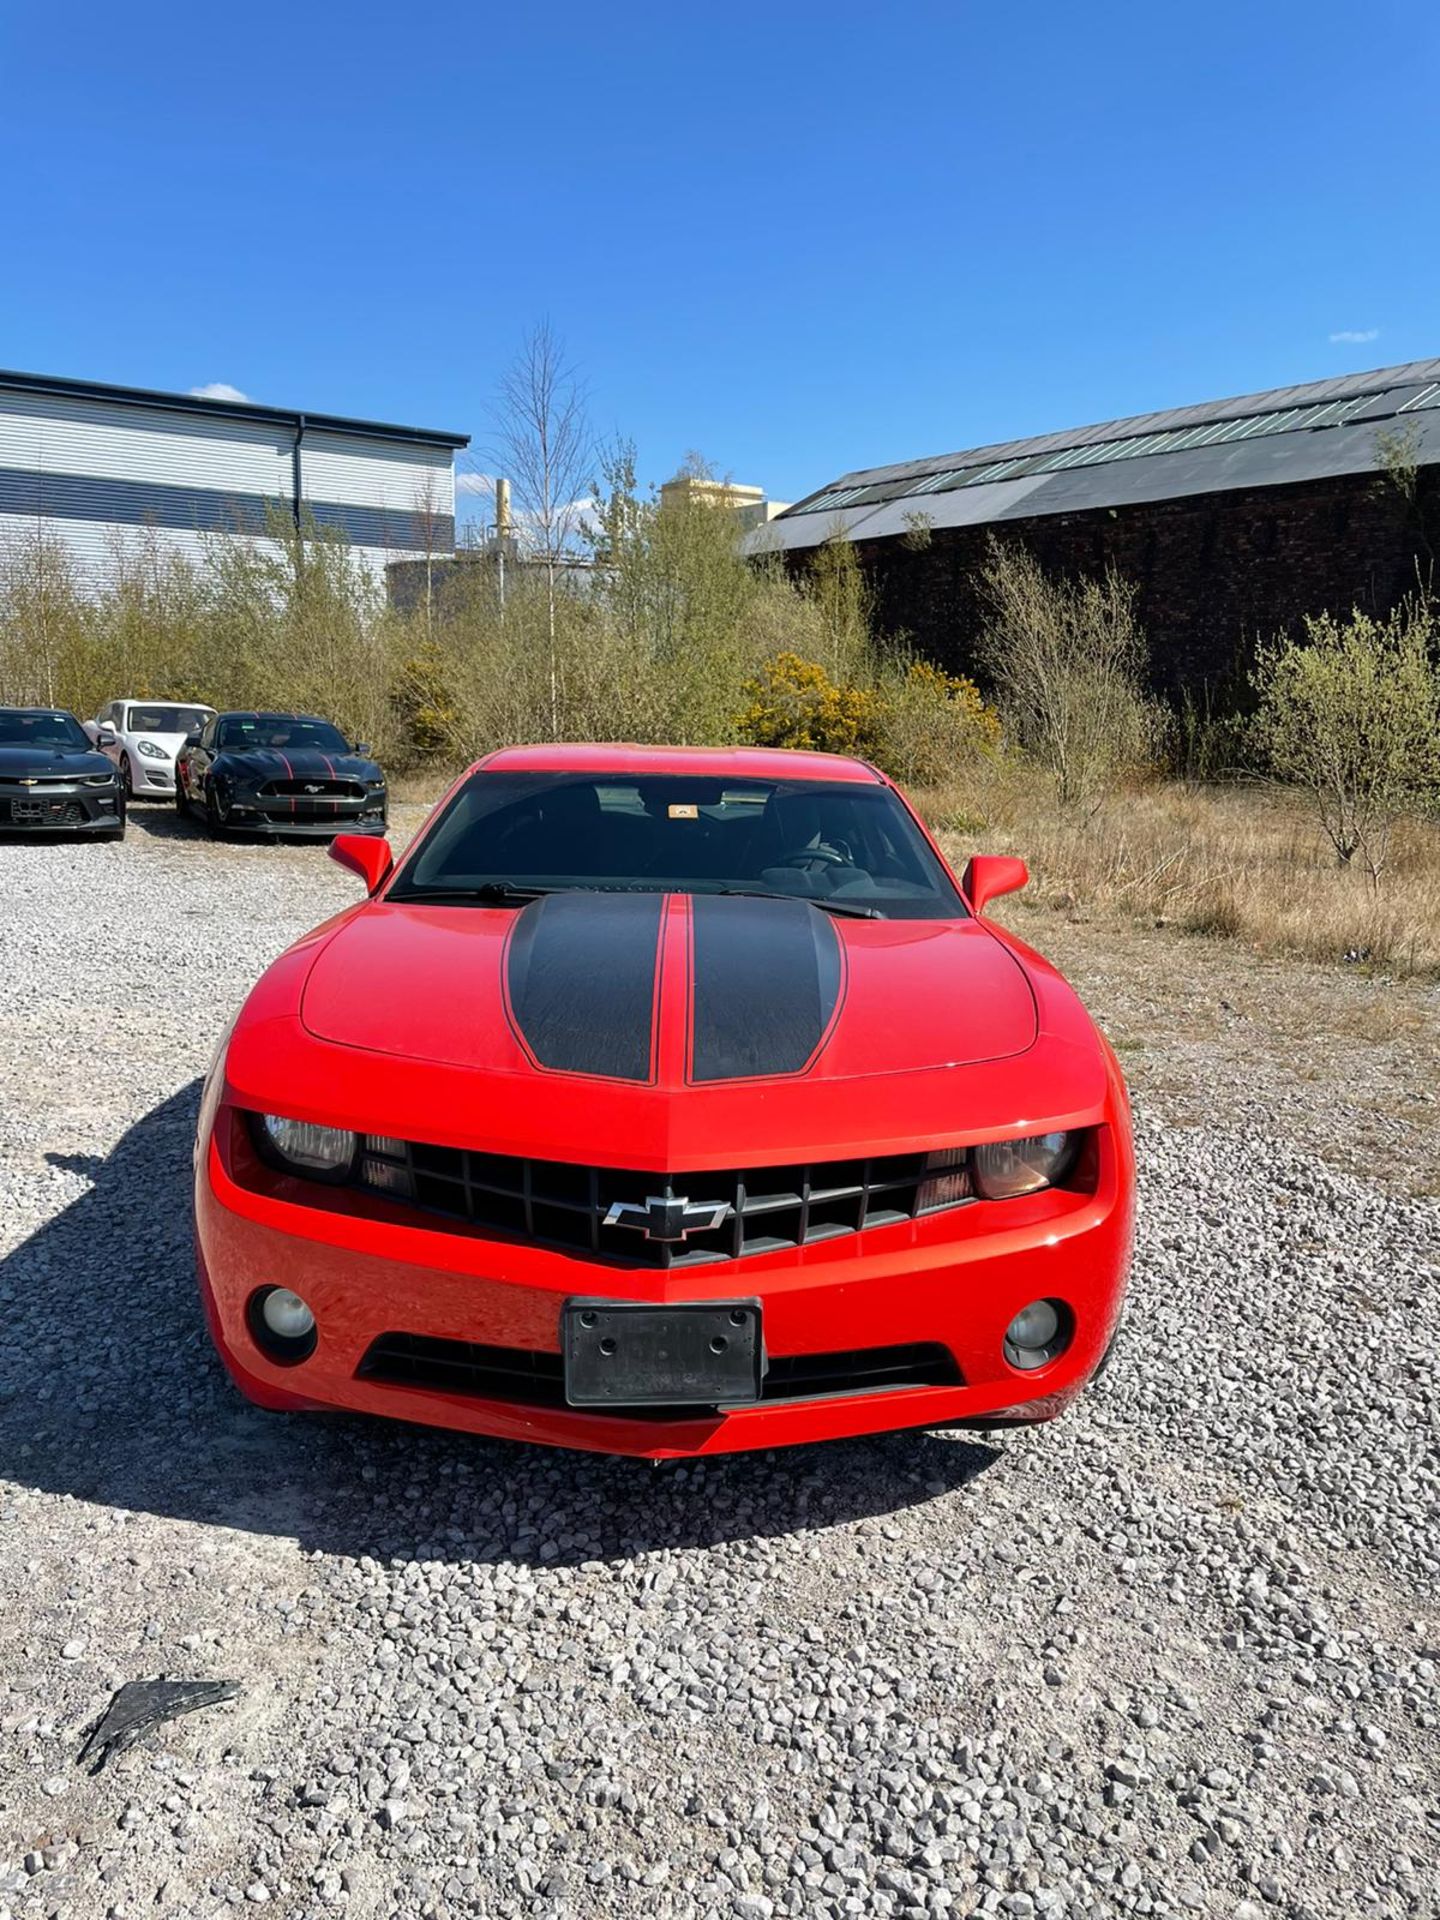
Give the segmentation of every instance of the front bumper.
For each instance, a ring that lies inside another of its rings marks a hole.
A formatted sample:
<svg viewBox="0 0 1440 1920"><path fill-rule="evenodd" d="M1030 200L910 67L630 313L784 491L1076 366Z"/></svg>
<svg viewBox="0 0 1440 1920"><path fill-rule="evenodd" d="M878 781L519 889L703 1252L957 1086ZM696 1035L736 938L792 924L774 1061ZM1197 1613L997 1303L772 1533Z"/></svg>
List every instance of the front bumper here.
<svg viewBox="0 0 1440 1920"><path fill-rule="evenodd" d="M232 1108L207 1102L197 1159L196 1214L200 1286L210 1329L227 1368L248 1397L273 1408L354 1410L480 1434L656 1459L745 1450L905 1428L1048 1419L1066 1408L1100 1364L1118 1320L1131 1256L1133 1180L1128 1141L1112 1127L1101 1132L1094 1192L1049 1191L1021 1201L970 1206L795 1249L677 1270L624 1268L435 1221L399 1204L283 1178L260 1192ZM832 1390L724 1410L579 1411L564 1405L554 1386L562 1304L576 1295L650 1301L759 1299L767 1353L795 1373L825 1374L810 1358L918 1348L948 1356L947 1384ZM496 1391L457 1390L375 1369L375 1350L387 1335L419 1347L456 1341L534 1361L539 1384ZM277 1283L303 1294L320 1331L313 1354L296 1366L278 1364L254 1341L246 1313L255 1290ZM1003 1359L1003 1333L1018 1309L1040 1298L1062 1298L1074 1314L1075 1336L1064 1354L1036 1371L1018 1372Z"/></svg>
<svg viewBox="0 0 1440 1920"><path fill-rule="evenodd" d="M287 796L281 797L258 794L244 794L237 796L223 816L222 824L228 830L288 837L329 839L340 833L384 835L387 825L385 801L308 800Z"/></svg>
<svg viewBox="0 0 1440 1920"><path fill-rule="evenodd" d="M0 783L0 832L119 831L124 825L124 811L117 782L107 787L91 787L82 782L45 781L28 787L15 782Z"/></svg>
<svg viewBox="0 0 1440 1920"><path fill-rule="evenodd" d="M142 759L132 762L132 792L135 799L154 795L162 797L173 797L176 789L176 775L174 762L160 763Z"/></svg>

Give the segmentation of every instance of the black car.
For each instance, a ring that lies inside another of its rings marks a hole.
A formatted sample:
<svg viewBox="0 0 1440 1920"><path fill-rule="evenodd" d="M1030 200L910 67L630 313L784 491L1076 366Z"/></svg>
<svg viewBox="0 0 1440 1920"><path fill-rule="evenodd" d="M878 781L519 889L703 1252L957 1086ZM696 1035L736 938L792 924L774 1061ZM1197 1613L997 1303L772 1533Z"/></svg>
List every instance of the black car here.
<svg viewBox="0 0 1440 1920"><path fill-rule="evenodd" d="M188 737L177 755L175 798L179 813L201 808L212 833L228 830L328 838L339 832L383 834L387 823L386 779L363 745L352 748L337 727L319 717L280 712L237 711L214 714L200 733Z"/></svg>
<svg viewBox="0 0 1440 1920"><path fill-rule="evenodd" d="M80 722L68 712L51 709L0 707L0 831L67 831L119 840L125 832L125 799L114 764L89 740Z"/></svg>

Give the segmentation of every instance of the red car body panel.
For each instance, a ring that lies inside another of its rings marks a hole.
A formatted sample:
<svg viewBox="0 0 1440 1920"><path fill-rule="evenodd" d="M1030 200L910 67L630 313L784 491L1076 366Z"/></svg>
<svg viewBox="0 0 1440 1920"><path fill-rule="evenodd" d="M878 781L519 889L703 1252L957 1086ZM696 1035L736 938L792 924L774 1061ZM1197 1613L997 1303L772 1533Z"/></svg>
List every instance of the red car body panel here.
<svg viewBox="0 0 1440 1920"><path fill-rule="evenodd" d="M388 901L389 879L376 894L302 939L267 972L248 999L207 1081L196 1147L196 1226L202 1296L216 1345L241 1389L267 1407L355 1409L478 1433L657 1458L760 1447L912 1426L1047 1419L1069 1404L1105 1356L1119 1317L1131 1250L1134 1179L1128 1103L1116 1059L1056 970L985 919L834 919L840 985L825 1029L798 1071L696 1083L694 896L668 893L659 900L650 1068L643 1081L545 1068L509 1003L507 955L520 919L514 906L426 906ZM424 1212L409 1202L276 1170L258 1155L244 1116L260 1113L491 1155L671 1174L899 1155L1060 1130L1088 1131L1085 1179L1018 1199L972 1203L806 1245L681 1268L630 1268ZM653 1302L758 1299L769 1359L938 1343L953 1357L958 1382L643 1417L372 1380L361 1369L372 1343L387 1332L558 1355L562 1304L577 1296ZM513 749L481 769L652 772L879 783L873 768L817 754L589 747ZM257 1287L294 1287L315 1312L319 1338L303 1365L278 1364L254 1339L247 1310ZM1074 1317L1074 1339L1056 1359L1024 1373L1004 1359L1004 1332L1018 1310L1037 1299L1062 1299Z"/></svg>

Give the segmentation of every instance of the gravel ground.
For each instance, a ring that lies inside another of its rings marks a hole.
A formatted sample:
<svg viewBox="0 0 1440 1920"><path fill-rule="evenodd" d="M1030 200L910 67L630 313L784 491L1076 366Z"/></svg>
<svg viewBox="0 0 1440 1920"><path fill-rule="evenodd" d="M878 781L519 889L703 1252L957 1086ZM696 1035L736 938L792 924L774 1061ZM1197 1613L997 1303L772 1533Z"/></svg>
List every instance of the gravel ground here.
<svg viewBox="0 0 1440 1920"><path fill-rule="evenodd" d="M313 848L214 847L139 809L123 848L0 845L0 1524L0 1916L210 1915L255 1904L289 1915L1003 1915L1428 1916L1440 1912L1440 1532L1436 1521L1437 1205L1332 1165L1243 1094L1254 1035L1217 1025L1178 1102L1137 1063L1143 1223L1126 1341L1108 1377L1060 1424L1001 1441L924 1433L663 1470L351 1420L283 1420L248 1409L227 1386L204 1341L191 1285L187 1187L196 1087L219 1029L261 967L296 934L353 897L353 883ZM80 1733L122 1680L159 1672L240 1680L241 1699L178 1723L92 1777L76 1764ZM1085 979L1120 1036L1193 1014L1179 977L1104 963L1092 943Z"/></svg>

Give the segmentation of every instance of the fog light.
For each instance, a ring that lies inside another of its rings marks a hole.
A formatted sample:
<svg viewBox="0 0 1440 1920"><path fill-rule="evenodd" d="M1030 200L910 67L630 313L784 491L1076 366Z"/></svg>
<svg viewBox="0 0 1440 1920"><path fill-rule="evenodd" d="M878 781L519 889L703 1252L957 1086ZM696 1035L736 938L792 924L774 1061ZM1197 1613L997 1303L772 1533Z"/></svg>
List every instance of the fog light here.
<svg viewBox="0 0 1440 1920"><path fill-rule="evenodd" d="M1073 1318L1063 1302L1056 1300L1039 1300L1029 1304L1014 1317L1007 1330L1004 1342L1005 1358L1011 1366L1021 1370L1034 1370L1054 1359L1069 1345L1073 1329Z"/></svg>
<svg viewBox="0 0 1440 1920"><path fill-rule="evenodd" d="M309 1357L316 1345L317 1332L314 1314L305 1301L289 1288L269 1287L260 1290L252 1296L249 1309L250 1326L257 1343L270 1358L284 1364L295 1364Z"/></svg>
<svg viewBox="0 0 1440 1920"><path fill-rule="evenodd" d="M303 1299L288 1289L275 1288L266 1295L262 1303L261 1312L266 1325L277 1337L288 1340L303 1339L313 1331L315 1323L313 1314Z"/></svg>

